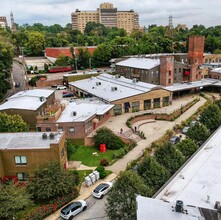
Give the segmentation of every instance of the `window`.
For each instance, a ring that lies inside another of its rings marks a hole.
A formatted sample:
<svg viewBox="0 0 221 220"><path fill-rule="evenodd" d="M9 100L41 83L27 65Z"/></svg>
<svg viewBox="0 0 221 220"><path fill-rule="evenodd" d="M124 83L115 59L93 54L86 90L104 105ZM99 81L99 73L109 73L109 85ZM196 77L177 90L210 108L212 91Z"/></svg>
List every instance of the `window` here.
<svg viewBox="0 0 221 220"><path fill-rule="evenodd" d="M181 68L179 68L179 73L181 73Z"/></svg>
<svg viewBox="0 0 221 220"><path fill-rule="evenodd" d="M140 102L138 101L134 102L132 102L132 112L139 111L140 109Z"/></svg>
<svg viewBox="0 0 221 220"><path fill-rule="evenodd" d="M58 127L58 132L62 132L63 130L63 128L62 127Z"/></svg>
<svg viewBox="0 0 221 220"><path fill-rule="evenodd" d="M27 165L27 161L26 156L15 156L15 164L18 165Z"/></svg>
<svg viewBox="0 0 221 220"><path fill-rule="evenodd" d="M27 181L28 180L28 176L27 173L17 173L17 177L19 181Z"/></svg>
<svg viewBox="0 0 221 220"><path fill-rule="evenodd" d="M46 131L49 132L51 131L51 128L50 127L46 127Z"/></svg>
<svg viewBox="0 0 221 220"><path fill-rule="evenodd" d="M171 76L171 71L169 71L169 76Z"/></svg>
<svg viewBox="0 0 221 220"><path fill-rule="evenodd" d="M176 69L174 69L174 73L176 73Z"/></svg>
<svg viewBox="0 0 221 220"><path fill-rule="evenodd" d="M168 83L170 84L171 83L171 79L168 79Z"/></svg>
<svg viewBox="0 0 221 220"><path fill-rule="evenodd" d="M70 133L74 133L75 130L74 127L70 127L69 130Z"/></svg>

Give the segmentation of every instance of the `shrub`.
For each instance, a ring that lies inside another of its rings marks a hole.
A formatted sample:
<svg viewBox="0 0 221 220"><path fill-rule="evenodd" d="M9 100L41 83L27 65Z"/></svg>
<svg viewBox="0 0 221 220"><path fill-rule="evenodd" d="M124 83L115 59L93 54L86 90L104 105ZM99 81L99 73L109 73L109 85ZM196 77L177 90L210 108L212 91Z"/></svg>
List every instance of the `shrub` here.
<svg viewBox="0 0 221 220"><path fill-rule="evenodd" d="M100 161L100 165L103 166L108 166L110 162L108 162L110 161L105 158L102 158Z"/></svg>
<svg viewBox="0 0 221 220"><path fill-rule="evenodd" d="M105 173L105 168L102 166L98 166L96 169L96 171L98 171L100 175L100 179L104 179L107 175L106 171Z"/></svg>
<svg viewBox="0 0 221 220"><path fill-rule="evenodd" d="M118 158L122 158L125 154L126 153L124 149L120 148L122 149L117 150L113 155L113 159Z"/></svg>

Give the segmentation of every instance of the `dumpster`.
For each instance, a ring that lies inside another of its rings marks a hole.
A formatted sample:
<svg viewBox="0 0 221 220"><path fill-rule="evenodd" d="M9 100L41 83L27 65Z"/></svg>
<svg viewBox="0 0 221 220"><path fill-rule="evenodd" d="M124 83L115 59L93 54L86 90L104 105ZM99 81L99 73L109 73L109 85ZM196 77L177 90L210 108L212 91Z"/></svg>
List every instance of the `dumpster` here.
<svg viewBox="0 0 221 220"><path fill-rule="evenodd" d="M102 152L106 152L106 144L100 144L100 151Z"/></svg>
<svg viewBox="0 0 221 220"><path fill-rule="evenodd" d="M89 187L91 184L92 186L92 182L89 176L86 176L85 179L85 185Z"/></svg>

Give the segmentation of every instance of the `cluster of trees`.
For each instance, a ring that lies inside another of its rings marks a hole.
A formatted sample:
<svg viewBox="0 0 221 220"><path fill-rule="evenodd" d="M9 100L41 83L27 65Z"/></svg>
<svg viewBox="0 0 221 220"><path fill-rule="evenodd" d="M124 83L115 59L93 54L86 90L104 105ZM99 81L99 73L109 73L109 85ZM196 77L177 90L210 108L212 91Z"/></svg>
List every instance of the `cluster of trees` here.
<svg viewBox="0 0 221 220"><path fill-rule="evenodd" d="M221 35L221 26L211 27L207 28L202 25L195 25L189 29L180 29L178 25L175 29L174 27L172 38L168 32L168 28L163 26L150 25L145 31L135 31L128 35L124 29L114 28L107 28L101 24L93 22L89 22L86 26L84 34L77 30L72 30L70 23L63 27L58 24L50 26L44 26L43 24L37 23L30 25L26 24L21 26L17 26L18 31L12 35L17 49L24 46L24 53L27 55L42 55L45 47L86 46L99 46L95 56L93 56L94 60L97 64L104 65L108 62L110 58L123 56L124 55L157 53L182 52L187 52L188 37L194 35L203 35L206 37L205 48L205 52L220 53L221 49L220 37Z"/></svg>
<svg viewBox="0 0 221 220"><path fill-rule="evenodd" d="M136 219L136 195L139 194L143 196L151 196L161 188L162 186L184 163L208 138L221 124L221 100L220 100L208 106L202 113L200 119L200 123L196 123L196 125L190 128L187 133L187 138L176 145L172 145L171 143L166 143L156 149L154 156L145 155L140 161L136 162L132 169L120 173L120 174L107 198L106 211L110 220L123 219Z"/></svg>
<svg viewBox="0 0 221 220"><path fill-rule="evenodd" d="M10 33L9 33L5 30L0 28L0 100L2 99L8 90L9 89L11 88L10 81L10 76L12 64L12 60L13 56L14 48Z"/></svg>
<svg viewBox="0 0 221 220"><path fill-rule="evenodd" d="M18 219L18 211L23 210L28 207L30 208L33 204L47 204L51 201L56 201L56 198L69 195L75 196L69 199L73 200L78 194L78 186L80 181L79 178L78 173L65 170L61 168L59 162L53 161L36 169L33 173L30 179L27 183L27 186L17 186L9 182L8 184L0 185L0 204L1 202L0 211L0 219ZM36 219L43 219L40 217L40 213L38 213L38 218L34 218ZM64 200L64 204L68 202ZM56 206L60 207L58 203ZM29 219L34 219L33 217Z"/></svg>

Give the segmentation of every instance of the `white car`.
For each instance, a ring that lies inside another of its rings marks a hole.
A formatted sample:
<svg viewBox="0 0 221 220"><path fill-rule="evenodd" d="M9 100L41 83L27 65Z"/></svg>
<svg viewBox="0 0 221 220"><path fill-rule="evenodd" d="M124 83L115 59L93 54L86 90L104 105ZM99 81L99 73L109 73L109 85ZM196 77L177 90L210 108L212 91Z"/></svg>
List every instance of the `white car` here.
<svg viewBox="0 0 221 220"><path fill-rule="evenodd" d="M67 89L67 87L62 85L58 85L56 89L58 90L62 90Z"/></svg>
<svg viewBox="0 0 221 220"><path fill-rule="evenodd" d="M188 126L187 126L182 129L182 133L185 134L187 133L190 127Z"/></svg>
<svg viewBox="0 0 221 220"><path fill-rule="evenodd" d="M87 206L87 205L86 201L82 200L77 200L79 201L73 202L69 204L63 208L61 209L60 216L64 219L74 219L72 218L81 212L86 210Z"/></svg>
<svg viewBox="0 0 221 220"><path fill-rule="evenodd" d="M101 198L100 199L104 197L104 195L105 195L109 192L113 185L113 183L109 182L105 182L100 184L93 190L92 195L97 198Z"/></svg>

